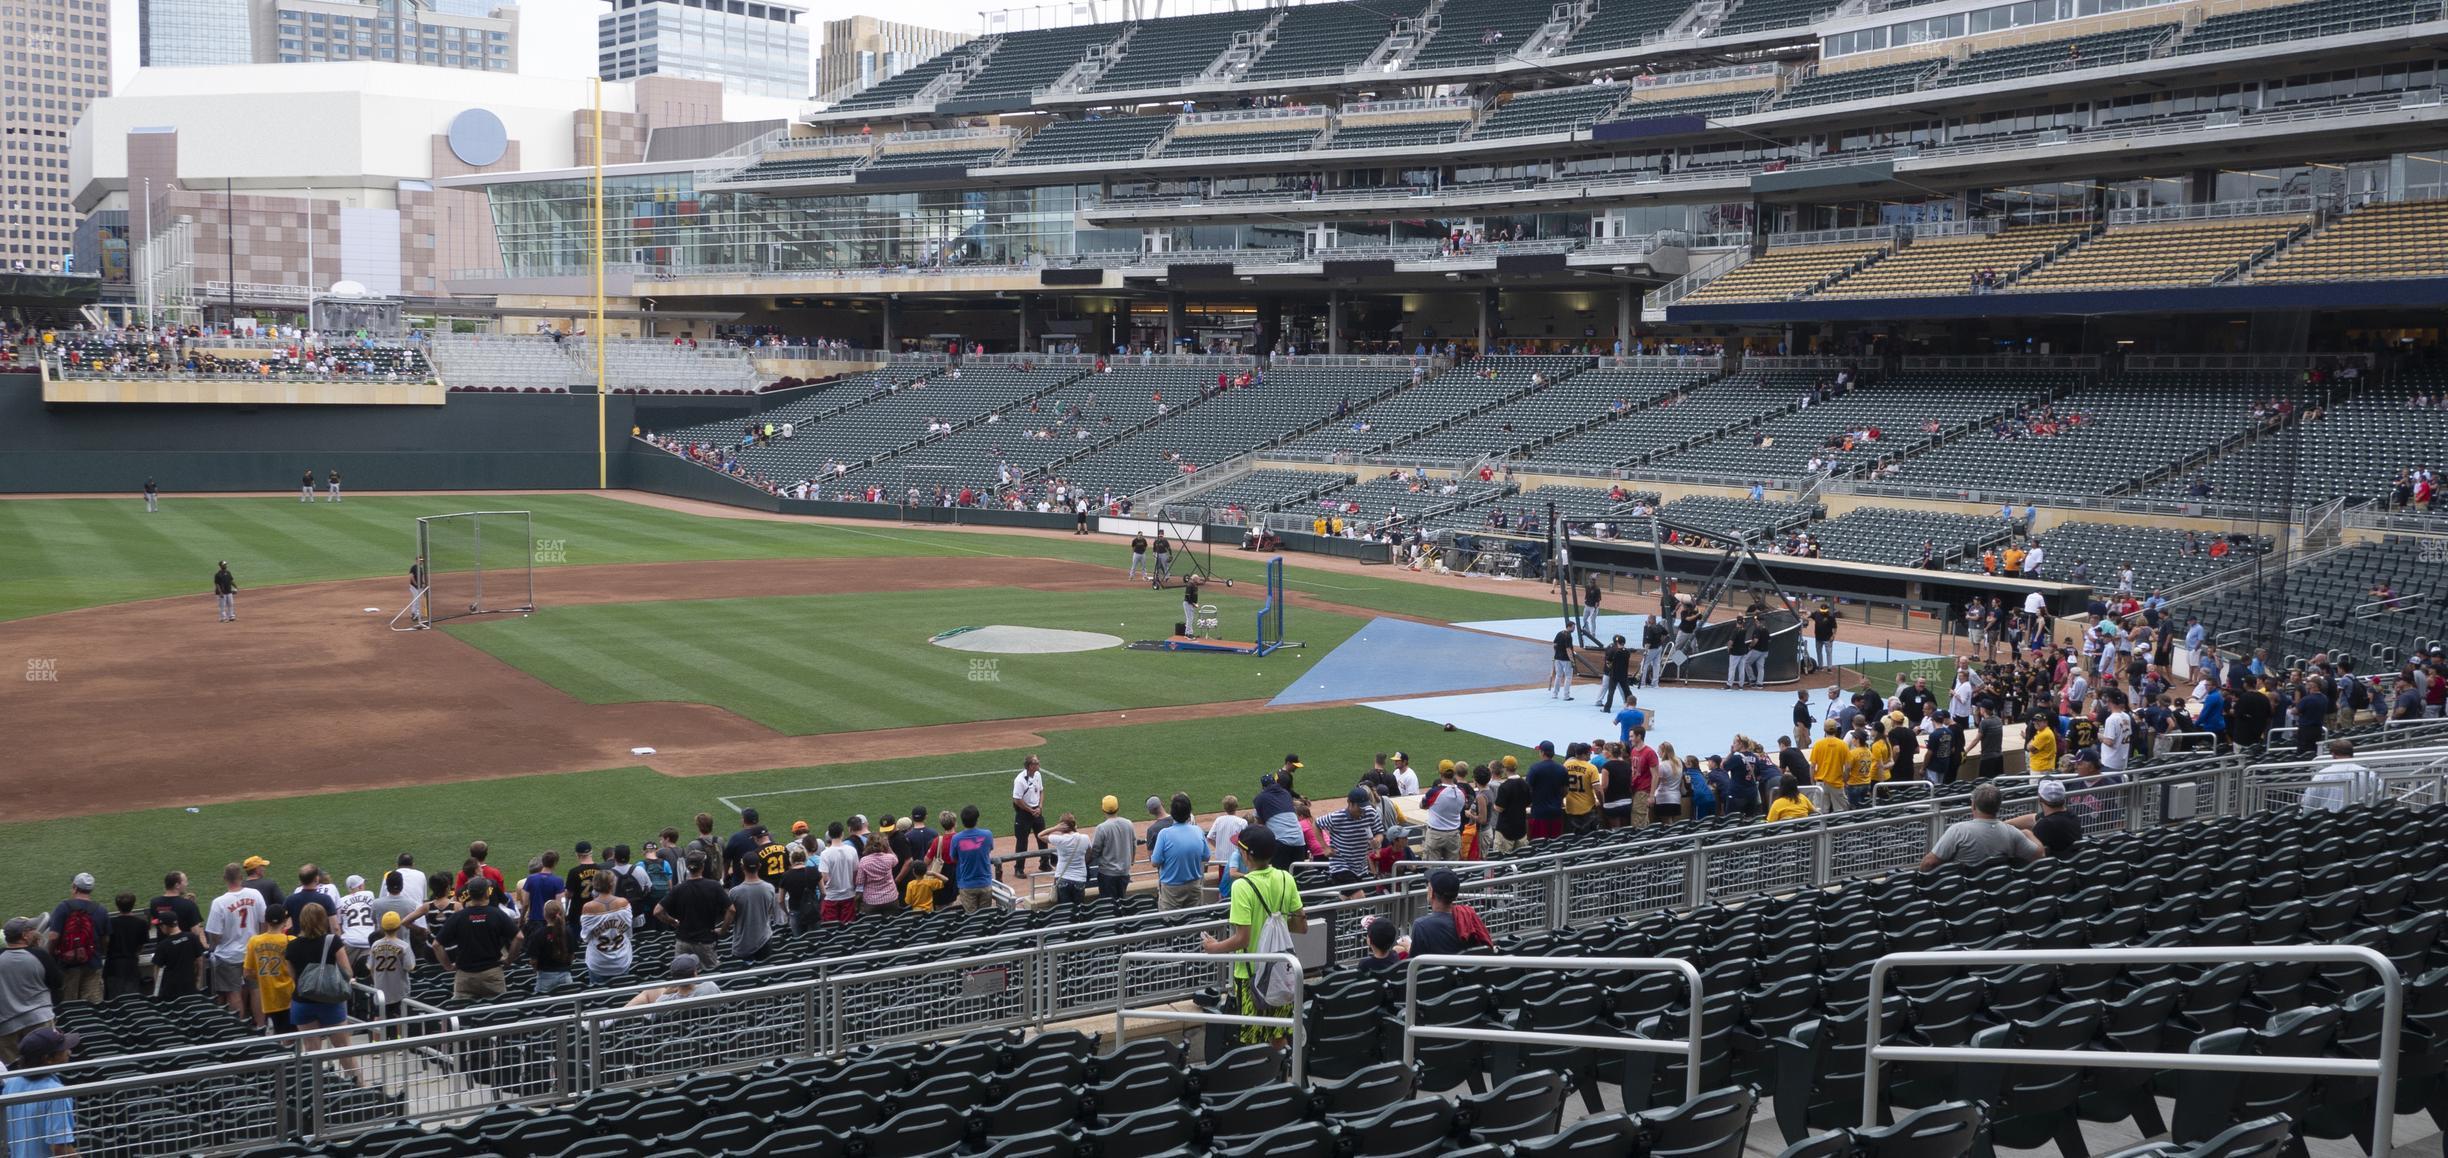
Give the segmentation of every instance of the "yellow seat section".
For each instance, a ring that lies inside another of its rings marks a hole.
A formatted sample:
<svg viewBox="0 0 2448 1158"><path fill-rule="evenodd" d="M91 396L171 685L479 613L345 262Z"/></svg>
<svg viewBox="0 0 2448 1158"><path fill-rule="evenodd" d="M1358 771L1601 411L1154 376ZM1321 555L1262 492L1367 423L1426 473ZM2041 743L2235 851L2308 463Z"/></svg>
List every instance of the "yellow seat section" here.
<svg viewBox="0 0 2448 1158"><path fill-rule="evenodd" d="M2275 216L2214 221L2137 225L2112 229L2020 279L2009 291L2058 290L2092 288L2135 288L2205 284L2275 245L2306 222L2302 216Z"/></svg>
<svg viewBox="0 0 2448 1158"><path fill-rule="evenodd" d="M1841 279L1815 296L1822 298L1920 296L1964 293L1972 290L1975 276L1993 271L2001 280L2074 239L2088 227L2079 225L2012 226L1993 233L1923 239Z"/></svg>
<svg viewBox="0 0 2448 1158"><path fill-rule="evenodd" d="M1785 300L1886 249L1885 243L1804 246L1770 249L1682 299L1682 304L1703 304L1719 302Z"/></svg>
<svg viewBox="0 0 2448 1158"><path fill-rule="evenodd" d="M2375 203L2359 208L2302 240L2251 276L2255 282L2290 282L2419 277L2448 277L2448 200Z"/></svg>

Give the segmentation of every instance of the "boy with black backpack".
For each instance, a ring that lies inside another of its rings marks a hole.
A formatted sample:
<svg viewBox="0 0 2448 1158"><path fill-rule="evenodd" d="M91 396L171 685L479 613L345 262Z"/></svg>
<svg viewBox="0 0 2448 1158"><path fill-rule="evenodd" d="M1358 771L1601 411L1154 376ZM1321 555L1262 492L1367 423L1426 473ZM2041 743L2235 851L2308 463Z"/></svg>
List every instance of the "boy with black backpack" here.
<svg viewBox="0 0 2448 1158"><path fill-rule="evenodd" d="M105 995L103 975L109 940L109 914L92 896L97 884L90 873L77 873L72 879L72 895L54 907L50 918L48 949L63 971L64 979L59 991L62 1000L101 1002Z"/></svg>

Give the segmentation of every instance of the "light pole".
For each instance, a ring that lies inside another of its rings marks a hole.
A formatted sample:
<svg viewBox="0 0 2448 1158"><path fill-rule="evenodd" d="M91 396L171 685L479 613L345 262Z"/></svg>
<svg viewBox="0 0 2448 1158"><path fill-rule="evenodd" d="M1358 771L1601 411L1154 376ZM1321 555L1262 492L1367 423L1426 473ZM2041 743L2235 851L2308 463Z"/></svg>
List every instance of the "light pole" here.
<svg viewBox="0 0 2448 1158"><path fill-rule="evenodd" d="M314 188L309 185L306 189L304 218L306 243L305 254L306 331L310 337L316 332L316 306L318 281L314 261L315 214L314 205Z"/></svg>

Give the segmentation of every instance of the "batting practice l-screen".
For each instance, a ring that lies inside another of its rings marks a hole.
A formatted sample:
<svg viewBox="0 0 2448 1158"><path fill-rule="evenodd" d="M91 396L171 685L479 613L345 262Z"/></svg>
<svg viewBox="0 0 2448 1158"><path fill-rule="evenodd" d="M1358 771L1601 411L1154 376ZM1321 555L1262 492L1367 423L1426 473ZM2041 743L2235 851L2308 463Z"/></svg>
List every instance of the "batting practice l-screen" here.
<svg viewBox="0 0 2448 1158"><path fill-rule="evenodd" d="M526 511L467 512L421 517L416 520L416 552L425 562L426 590L412 616L401 617L421 626L479 614L532 611L535 606L533 582L534 544L531 513Z"/></svg>

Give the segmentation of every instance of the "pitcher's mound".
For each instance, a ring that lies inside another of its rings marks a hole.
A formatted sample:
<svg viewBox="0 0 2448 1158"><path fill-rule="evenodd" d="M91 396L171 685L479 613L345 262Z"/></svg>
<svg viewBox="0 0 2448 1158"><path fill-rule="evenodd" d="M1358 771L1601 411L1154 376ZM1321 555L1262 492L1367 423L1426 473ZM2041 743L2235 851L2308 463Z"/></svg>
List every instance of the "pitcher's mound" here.
<svg viewBox="0 0 2448 1158"><path fill-rule="evenodd" d="M1010 654L1042 654L1079 652L1123 646L1122 638L1103 633L1002 625L954 628L931 637L930 642L938 646L970 652Z"/></svg>

